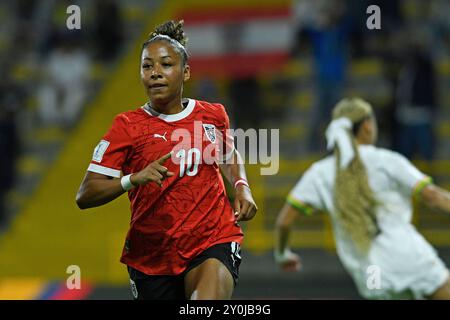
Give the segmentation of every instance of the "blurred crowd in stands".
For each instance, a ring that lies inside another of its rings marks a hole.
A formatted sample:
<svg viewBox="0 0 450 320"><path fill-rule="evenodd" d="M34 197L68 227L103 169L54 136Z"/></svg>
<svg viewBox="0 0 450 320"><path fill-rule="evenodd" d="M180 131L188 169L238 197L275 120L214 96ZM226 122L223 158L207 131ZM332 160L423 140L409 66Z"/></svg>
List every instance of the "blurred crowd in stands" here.
<svg viewBox="0 0 450 320"><path fill-rule="evenodd" d="M336 102L343 97L347 83L350 62L358 59L369 58L378 58L382 64L384 78L391 85L391 96L386 106L375 109L383 111L378 116L382 119L380 128L390 136L390 147L409 157L418 157L428 160L433 159L435 142L433 126L438 106L438 88L435 61L450 55L450 21L447 15L450 9L450 2L445 0L415 1L414 6L409 6L413 1L387 0L351 0L347 1L297 0L294 6L296 37L293 56L305 56L304 50L309 50L313 58L315 69L314 75L315 103L311 113L311 128L308 141L310 151L322 150L324 145L317 142L330 116L330 111ZM365 11L371 5L378 5L380 9L381 30L368 30L366 22L370 14ZM413 13L405 14L409 8L414 9Z"/></svg>
<svg viewBox="0 0 450 320"><path fill-rule="evenodd" d="M121 49L123 38L122 18L119 2L112 0L79 1L55 0L18 0L14 1L0 1L0 68L2 74L0 81L0 226L5 218L5 196L14 183L16 175L15 164L20 151L27 142L30 131L38 127L53 126L66 130L74 126L79 119L86 101L91 95L92 72L95 65L105 67L114 62ZM70 30L66 27L67 7L74 4L83 8L82 17L82 28L78 30Z"/></svg>

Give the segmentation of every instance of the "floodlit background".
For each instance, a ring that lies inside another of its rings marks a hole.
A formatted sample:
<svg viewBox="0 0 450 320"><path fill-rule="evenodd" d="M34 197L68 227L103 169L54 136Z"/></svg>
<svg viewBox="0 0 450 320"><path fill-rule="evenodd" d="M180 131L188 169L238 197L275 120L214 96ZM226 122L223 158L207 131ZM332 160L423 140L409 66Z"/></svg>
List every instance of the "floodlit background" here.
<svg viewBox="0 0 450 320"><path fill-rule="evenodd" d="M272 259L274 221L288 192L310 164L326 154L323 133L331 108L343 96L360 96L372 103L376 111L381 132L378 145L402 152L441 186L450 189L450 18L450 0L388 0L383 1L347 0L276 0L192 0L64 1L0 0L0 299L131 299L126 269L119 260L130 217L128 199L124 196L108 205L80 212L75 203L75 195L90 160L94 148L116 114L141 106L147 101L138 77L141 43L155 26L169 19L184 19L193 77L185 89L185 96L226 104L234 128L280 128L280 167L277 176L261 176L259 165L247 165L247 171L259 212L253 221L243 223L246 233L240 279L234 298L255 299L344 299L360 298L335 253L330 223L326 214L299 218L292 236L292 248L303 256L303 270L299 273L282 273ZM450 217L434 214L415 204L414 223L429 241L436 246L445 262L450 265ZM69 30L66 26L67 6L77 4L81 10L81 30ZM371 3L381 7L381 30L368 30L366 9ZM74 265L81 269L82 290L66 289L67 268Z"/></svg>

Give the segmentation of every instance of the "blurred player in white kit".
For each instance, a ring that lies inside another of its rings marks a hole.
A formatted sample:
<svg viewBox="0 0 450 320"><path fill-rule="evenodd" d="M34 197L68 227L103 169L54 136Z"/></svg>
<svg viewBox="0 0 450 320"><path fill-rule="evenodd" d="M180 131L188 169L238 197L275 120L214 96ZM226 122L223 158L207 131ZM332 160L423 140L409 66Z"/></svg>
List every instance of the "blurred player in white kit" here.
<svg viewBox="0 0 450 320"><path fill-rule="evenodd" d="M289 194L284 206L279 214L276 225L276 244L274 254L276 262L285 270L298 270L300 266L300 257L289 249L288 242L290 228L298 212L312 214L316 209L328 212L331 218L338 255L343 265L353 279L360 294L366 299L450 299L450 283L448 270L431 245L423 238L412 224L412 197L416 196L425 204L436 211L450 214L450 193L435 185L430 177L422 173L407 159L398 153L373 146L377 138L377 125L371 105L362 99L342 99L335 107L326 134L328 149L335 152L331 155L314 163L304 174ZM368 284L369 266L376 266L379 271L379 284L375 289Z"/></svg>

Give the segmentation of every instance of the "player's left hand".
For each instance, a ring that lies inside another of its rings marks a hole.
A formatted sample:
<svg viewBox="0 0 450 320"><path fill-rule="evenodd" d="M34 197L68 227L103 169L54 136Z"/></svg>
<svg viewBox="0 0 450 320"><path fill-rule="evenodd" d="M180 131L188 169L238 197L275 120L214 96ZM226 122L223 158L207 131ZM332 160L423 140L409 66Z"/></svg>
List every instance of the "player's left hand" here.
<svg viewBox="0 0 450 320"><path fill-rule="evenodd" d="M235 191L235 198L234 202L235 216L237 221L244 221L251 220L255 215L258 209L252 196L250 188L244 185L238 185Z"/></svg>

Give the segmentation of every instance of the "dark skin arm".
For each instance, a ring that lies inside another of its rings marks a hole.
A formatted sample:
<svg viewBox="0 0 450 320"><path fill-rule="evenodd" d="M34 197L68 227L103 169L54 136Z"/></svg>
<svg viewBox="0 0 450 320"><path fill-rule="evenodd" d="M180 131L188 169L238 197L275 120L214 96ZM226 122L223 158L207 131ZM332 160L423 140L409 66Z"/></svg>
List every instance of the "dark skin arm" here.
<svg viewBox="0 0 450 320"><path fill-rule="evenodd" d="M76 198L76 202L80 209L85 209L100 206L114 200L125 192L122 187L120 179L108 177L108 176L88 171L85 176L78 191ZM161 187L164 179L168 177L173 176L174 172L169 172L167 168L163 166L164 162L171 157L172 153L168 153L159 159L154 161L142 170L131 175L130 181L134 186L143 185L153 182L157 184Z"/></svg>
<svg viewBox="0 0 450 320"><path fill-rule="evenodd" d="M108 177L108 176L88 171L87 171L81 184L76 197L76 203L80 209L85 209L100 206L114 200L125 192L121 186L120 179Z"/></svg>
<svg viewBox="0 0 450 320"><path fill-rule="evenodd" d="M242 184L237 186L235 190L235 197L234 204L235 214L237 217L237 221L246 221L250 220L255 216L257 209L258 209L252 196L250 188ZM228 181L233 185L235 181L239 179L243 179L247 180L246 175L245 169L244 162L238 151L234 150L232 157L228 164L220 164L219 166L222 172Z"/></svg>

